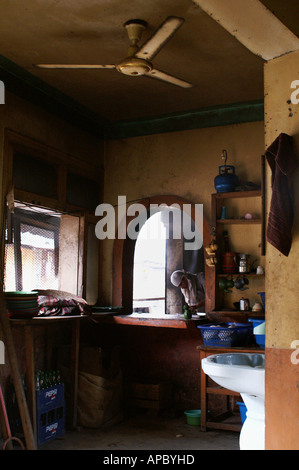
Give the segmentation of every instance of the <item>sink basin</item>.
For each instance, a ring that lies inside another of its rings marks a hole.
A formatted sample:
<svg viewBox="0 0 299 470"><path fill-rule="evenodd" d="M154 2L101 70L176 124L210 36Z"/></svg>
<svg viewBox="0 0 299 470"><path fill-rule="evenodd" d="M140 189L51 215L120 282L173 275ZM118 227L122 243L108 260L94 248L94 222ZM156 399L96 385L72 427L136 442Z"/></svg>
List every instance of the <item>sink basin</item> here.
<svg viewBox="0 0 299 470"><path fill-rule="evenodd" d="M241 430L239 443L241 450L260 450L264 449L264 421L265 373L265 355L261 353L226 353L220 354L212 355L202 359L202 370L218 384L230 390L240 393L243 400L247 408L246 419Z"/></svg>

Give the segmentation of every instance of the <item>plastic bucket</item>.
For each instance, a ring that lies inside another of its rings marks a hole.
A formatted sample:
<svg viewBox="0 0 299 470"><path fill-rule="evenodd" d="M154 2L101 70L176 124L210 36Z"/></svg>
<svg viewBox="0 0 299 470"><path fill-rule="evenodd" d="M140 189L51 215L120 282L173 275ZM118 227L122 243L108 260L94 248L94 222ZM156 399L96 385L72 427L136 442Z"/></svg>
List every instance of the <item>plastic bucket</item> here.
<svg viewBox="0 0 299 470"><path fill-rule="evenodd" d="M237 404L239 407L241 419L241 420L243 424L246 419L247 408L246 406L243 402L237 402Z"/></svg>
<svg viewBox="0 0 299 470"><path fill-rule="evenodd" d="M260 319L252 318L247 319L253 324L253 332L257 345L261 347L261 348L265 348L265 320L264 318Z"/></svg>
<svg viewBox="0 0 299 470"><path fill-rule="evenodd" d="M261 348L265 348L265 335L263 334L255 334L255 340L256 342Z"/></svg>
<svg viewBox="0 0 299 470"><path fill-rule="evenodd" d="M184 413L186 416L187 420L187 424L192 425L197 425L197 426L201 425L201 410L188 410L190 411L185 411Z"/></svg>
<svg viewBox="0 0 299 470"><path fill-rule="evenodd" d="M253 324L253 334L260 335L266 334L265 333L265 318L259 319L251 318L247 319Z"/></svg>

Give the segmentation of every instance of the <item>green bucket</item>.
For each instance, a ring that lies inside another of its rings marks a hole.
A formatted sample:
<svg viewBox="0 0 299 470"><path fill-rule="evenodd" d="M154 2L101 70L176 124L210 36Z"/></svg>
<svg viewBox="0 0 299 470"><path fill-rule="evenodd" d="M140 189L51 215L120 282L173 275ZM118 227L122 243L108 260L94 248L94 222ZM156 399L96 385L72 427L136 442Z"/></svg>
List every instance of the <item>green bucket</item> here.
<svg viewBox="0 0 299 470"><path fill-rule="evenodd" d="M192 425L198 426L201 425L201 410L188 410L190 411L185 411L184 414L186 415L187 419L187 424Z"/></svg>

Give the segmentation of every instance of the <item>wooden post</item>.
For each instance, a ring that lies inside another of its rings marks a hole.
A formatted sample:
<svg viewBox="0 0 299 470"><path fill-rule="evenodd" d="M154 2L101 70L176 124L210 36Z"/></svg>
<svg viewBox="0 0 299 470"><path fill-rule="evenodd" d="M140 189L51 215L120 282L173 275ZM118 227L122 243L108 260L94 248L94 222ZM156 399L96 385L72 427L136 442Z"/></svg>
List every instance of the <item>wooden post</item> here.
<svg viewBox="0 0 299 470"><path fill-rule="evenodd" d="M3 331L6 356L8 358L9 362L16 395L26 444L27 450L36 450L36 445L31 422L21 378L19 370L17 358L10 326L5 304L3 291L1 288L0 297L0 318Z"/></svg>
<svg viewBox="0 0 299 470"><path fill-rule="evenodd" d="M71 425L75 428L77 424L77 407L78 385L78 376L79 354L79 346L80 324L80 318L72 320L72 334L71 355L71 359L70 370L71 374L70 378L71 396Z"/></svg>
<svg viewBox="0 0 299 470"><path fill-rule="evenodd" d="M25 350L26 370L27 392L27 396L28 406L31 417L31 421L33 429L34 436L37 437L36 420L36 408L35 385L35 379L34 342L32 327L29 325L25 325L24 329L25 331Z"/></svg>

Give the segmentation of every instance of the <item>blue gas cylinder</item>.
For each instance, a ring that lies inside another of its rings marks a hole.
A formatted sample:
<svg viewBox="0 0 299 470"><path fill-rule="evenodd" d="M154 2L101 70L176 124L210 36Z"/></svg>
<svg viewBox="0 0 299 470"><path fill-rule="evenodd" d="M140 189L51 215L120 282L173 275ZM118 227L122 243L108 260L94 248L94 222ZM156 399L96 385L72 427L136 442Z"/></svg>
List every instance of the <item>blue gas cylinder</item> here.
<svg viewBox="0 0 299 470"><path fill-rule="evenodd" d="M236 174L235 173L235 167L231 165L221 165L223 166L219 166L219 174L215 177L214 182L215 190L216 188L217 193L226 192L231 192L235 191L235 188L238 184L238 178Z"/></svg>

